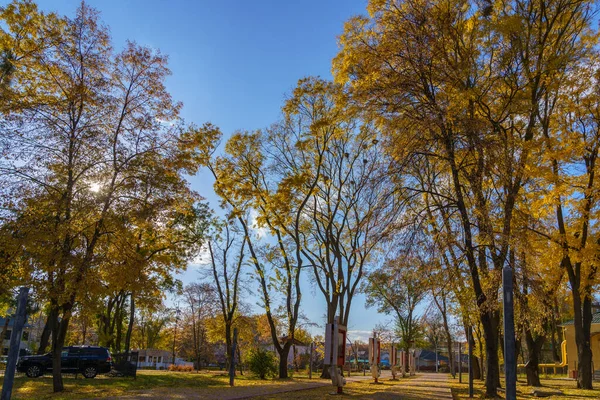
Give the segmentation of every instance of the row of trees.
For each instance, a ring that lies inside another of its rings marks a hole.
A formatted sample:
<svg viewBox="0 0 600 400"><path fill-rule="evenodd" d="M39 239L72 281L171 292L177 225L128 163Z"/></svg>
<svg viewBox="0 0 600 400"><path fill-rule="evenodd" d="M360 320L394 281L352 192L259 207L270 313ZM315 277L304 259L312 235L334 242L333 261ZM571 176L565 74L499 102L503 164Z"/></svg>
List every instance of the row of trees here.
<svg viewBox="0 0 600 400"><path fill-rule="evenodd" d="M314 77L303 78L284 103L280 120L263 130L235 133L221 146L222 134L216 125L188 126L179 118L180 104L173 102L163 84L168 72L164 55L129 42L121 53L115 53L95 11L82 4L74 19L40 13L31 1L18 1L2 9L2 144L2 264L7 273L0 278L0 286L13 287L26 281L47 306L47 330L56 356L65 341L71 316L80 308L99 316L99 340L117 349L129 349L137 313L139 329L144 315L160 307L162 291L180 290L194 359L200 360L206 334L206 313L216 314L231 363L234 326L241 326L245 312L240 298L247 275L256 285L268 333L279 357L279 377L286 378L288 356L303 320L301 282L309 279L326 302L326 321L351 326L350 312L355 294L364 289L371 305L396 316L404 348L418 335L417 306L426 296L439 312L445 345L452 349L452 323L475 330L489 397L500 387L501 313L499 294L503 267L515 270L518 344L527 347L529 384L539 385L537 361L544 342L551 341L557 349L559 320L573 315L578 351L578 386L592 388L590 333L598 254L596 161L599 147L597 32L591 28L592 3L579 0L517 0L501 3L454 0L370 0L367 15L349 19L339 40L341 50L333 62L334 82ZM201 167L211 171L223 218L215 218L182 178ZM179 289L173 276L201 251L208 255L201 284ZM59 374L55 374L55 390L63 389ZM561 307L568 294L572 309Z"/></svg>
<svg viewBox="0 0 600 400"><path fill-rule="evenodd" d="M83 3L73 19L40 12L32 1L16 1L2 9L3 30L2 121L2 252L7 286L31 285L47 316L39 353L51 343L54 356L54 391L62 390L59 353L69 337L69 324L74 317L84 343L93 330L99 344L128 352L133 337L141 336L141 342L156 343L159 330L169 319L150 317L160 313L164 291L181 291L174 277L203 247L208 250L210 286L186 287L181 295L189 305L188 321L196 360L205 334L201 315L206 295L217 301L228 355L231 359L232 327L240 321L241 268L249 264L254 270L272 341L280 357L279 377L287 377L287 358L302 321L300 282L309 272L327 301L327 322L331 322L337 313L347 325L352 301L375 249L393 233L403 202L392 184L375 127L362 121L354 109L345 106L340 86L314 78L303 80L285 105L283 119L262 132L239 132L229 140L224 154L215 153L222 133L210 123L198 128L184 123L179 117L181 105L172 100L163 83L169 73L164 55L130 42L119 54L113 50L107 28L99 21L97 12ZM193 174L201 164L209 168L215 177L217 193L222 197L226 216L222 222L214 218L200 196L189 188L182 174ZM256 236L256 227L268 230L266 236Z"/></svg>
<svg viewBox="0 0 600 400"><path fill-rule="evenodd" d="M375 124L384 136L386 154L401 160L412 160L396 173L397 185L421 198L411 209L430 251L417 251L420 265L434 266L441 279L452 282L453 296L460 305L464 324L481 326L486 360L486 395L493 396L500 385L499 348L501 314L498 297L502 269L507 265L516 272L519 325L530 357L529 383L537 384L537 356L541 342L554 336L551 327L556 325L556 304L562 304L567 286L570 293L578 353L578 386L592 388L590 334L593 295L597 280L598 233L594 223L598 207L596 164L599 149L597 31L592 28L593 3L585 1L516 0L507 2L432 1L428 0L372 1L368 4L369 15L349 19L340 38L341 51L332 63L336 82L344 87L350 102L360 108L362 118Z"/></svg>
<svg viewBox="0 0 600 400"><path fill-rule="evenodd" d="M209 145L196 158L213 173L217 195L245 233L251 261L256 271L267 316L273 308L273 282L284 295L287 334L292 338L299 315L300 294L298 285L304 266L313 270L310 278L326 298L328 323L337 314L346 325L353 296L367 266L376 267L365 288L382 311L396 312L404 340L411 338L411 311L424 292L416 286L425 285L442 317L447 346L451 348L450 311L465 329L474 325L485 367L486 394L493 397L500 385L501 315L499 296L502 269L507 266L516 272L517 288L518 344L527 348L528 383L539 386L538 361L542 343L551 341L557 358L558 321L573 316L578 350L578 385L590 389L592 376L590 330L597 266L598 235L594 227L597 209L596 159L598 154L597 32L591 28L592 3L584 1L515 1L502 4L418 1L370 1L368 15L349 20L340 39L341 53L333 60L334 83L317 78L303 78L284 105L282 120L264 131L235 133L227 142L224 155ZM270 241L252 237L252 223L268 231ZM219 137L218 128L207 126L197 132L200 137ZM560 309L568 291L572 310ZM278 349L282 364L289 349L282 345Z"/></svg>
<svg viewBox="0 0 600 400"><path fill-rule="evenodd" d="M160 305L163 292L174 285L173 275L184 268L203 242L208 222L208 209L184 179L183 173L194 173L196 166L188 162L190 150L183 141L183 134L190 129L179 117L181 104L174 102L164 86L169 73L166 57L155 50L128 42L120 52L113 51L108 30L98 19L98 13L82 2L74 18L42 13L31 1L16 1L0 9L1 24L0 41L2 58L0 144L3 153L0 161L2 280L32 286L38 301L46 306L47 320L40 351L45 349L51 336L55 392L63 389L60 352L67 338L71 317L81 309L80 317L95 312L100 316L99 335L101 342L117 349L129 350L136 307L152 310ZM127 315L129 320L124 332L121 322Z"/></svg>

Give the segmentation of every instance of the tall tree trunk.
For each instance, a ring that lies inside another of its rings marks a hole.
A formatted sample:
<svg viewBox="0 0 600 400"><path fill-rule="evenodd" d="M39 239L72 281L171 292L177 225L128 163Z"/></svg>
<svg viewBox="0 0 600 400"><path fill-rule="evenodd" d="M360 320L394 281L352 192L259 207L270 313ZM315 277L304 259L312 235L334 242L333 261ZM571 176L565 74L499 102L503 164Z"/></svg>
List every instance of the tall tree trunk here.
<svg viewBox="0 0 600 400"><path fill-rule="evenodd" d="M501 387L500 382L500 373L498 352L499 334L498 330L499 324L499 311L483 311L481 314L481 322L484 332L486 361L486 396L491 397L495 397L497 388Z"/></svg>
<svg viewBox="0 0 600 400"><path fill-rule="evenodd" d="M231 324L227 321L226 320L225 329L226 351L226 369L228 370L230 366L234 363L234 355L232 352L232 341Z"/></svg>
<svg viewBox="0 0 600 400"><path fill-rule="evenodd" d="M87 324L85 321L83 324L82 335L82 339L81 344L84 345L85 345L86 341L87 329Z"/></svg>
<svg viewBox="0 0 600 400"><path fill-rule="evenodd" d="M591 336L591 322L592 318L591 305L591 298L586 294L583 300L583 306L581 303L581 297L578 289L573 295L575 316L574 321L575 333L578 355L578 366L577 385L579 388L592 390L592 381L593 375L592 366L592 353L590 344Z"/></svg>
<svg viewBox="0 0 600 400"><path fill-rule="evenodd" d="M558 313L557 299L555 299L555 305L553 309L553 315L551 319L551 340L553 361L560 363L561 361L561 356L559 353L559 349L561 341L558 339L560 334L557 324L557 320L555 317Z"/></svg>
<svg viewBox="0 0 600 400"><path fill-rule="evenodd" d="M452 343L452 335L449 327L448 318L447 306L445 293L442 291L441 298L441 304L438 300L434 295L434 301L438 308L442 316L444 333L445 333L446 343L448 350L449 365L451 373L453 378L455 377L455 361L453 355L454 355Z"/></svg>
<svg viewBox="0 0 600 400"><path fill-rule="evenodd" d="M239 361L240 359L240 362L238 362L239 371L241 376L245 375L243 373L243 369L241 359L241 352L240 347L236 342L236 350L238 358Z"/></svg>
<svg viewBox="0 0 600 400"><path fill-rule="evenodd" d="M329 299L326 299L327 303L328 313L327 312L328 318L327 322L328 324L332 324L334 323L335 313L337 309L337 301L330 302ZM324 363L322 372L320 376L321 379L331 379L331 375L329 369L330 365L325 362Z"/></svg>
<svg viewBox="0 0 600 400"><path fill-rule="evenodd" d="M298 372L299 370L298 360L297 351L295 344L293 346L293 356L295 372Z"/></svg>
<svg viewBox="0 0 600 400"><path fill-rule="evenodd" d="M135 319L135 296L133 292L131 292L130 295L130 308L128 328L126 333L125 344L125 352L128 353L130 352L131 342L132 331Z"/></svg>
<svg viewBox="0 0 600 400"><path fill-rule="evenodd" d="M291 341L287 341L282 347L280 352L279 350L279 377L280 379L284 378L288 378L288 360L289 352L291 348Z"/></svg>
<svg viewBox="0 0 600 400"><path fill-rule="evenodd" d="M477 357L474 356L474 352L473 350L470 358L471 366L473 373L473 379L480 379L481 377L481 371L478 362ZM469 339L469 334L468 323L465 323L464 329L465 331L465 337ZM471 343L468 343L469 346L473 346L475 345L475 341L472 337L471 339Z"/></svg>
<svg viewBox="0 0 600 400"><path fill-rule="evenodd" d="M482 379L482 375L481 368L479 363L479 359L473 355L471 357L471 364L473 372L473 379Z"/></svg>
<svg viewBox="0 0 600 400"><path fill-rule="evenodd" d="M487 370L486 372L484 365L485 365L485 354L483 350L483 342L481 339L479 342L480 357L480 361L481 371L480 379L484 381Z"/></svg>
<svg viewBox="0 0 600 400"><path fill-rule="evenodd" d="M62 392L64 389L61 367L62 369L62 362L61 355L65 342L71 315L72 306L68 304L62 307L63 311L63 316L58 325L58 329L53 330L52 362L53 376L53 392Z"/></svg>
<svg viewBox="0 0 600 400"><path fill-rule="evenodd" d="M117 352L121 352L122 346L122 333L124 312L126 295L123 291L120 296L120 299L118 303L118 307L115 313L116 338L115 345Z"/></svg>
<svg viewBox="0 0 600 400"><path fill-rule="evenodd" d="M8 315L6 315L0 338L0 344L3 344L8 330L9 320L10 322L10 316Z"/></svg>
<svg viewBox="0 0 600 400"><path fill-rule="evenodd" d="M53 311L51 310L48 315L41 335L40 340L39 346L37 352L38 355L44 354L49 344L51 333L51 326L56 323L56 317L53 316Z"/></svg>
<svg viewBox="0 0 600 400"><path fill-rule="evenodd" d="M527 348L528 356L528 360L526 364L527 385L537 387L541 386L539 375L539 353L541 349L544 339L542 336L540 336L534 339L530 329L525 327L525 339Z"/></svg>

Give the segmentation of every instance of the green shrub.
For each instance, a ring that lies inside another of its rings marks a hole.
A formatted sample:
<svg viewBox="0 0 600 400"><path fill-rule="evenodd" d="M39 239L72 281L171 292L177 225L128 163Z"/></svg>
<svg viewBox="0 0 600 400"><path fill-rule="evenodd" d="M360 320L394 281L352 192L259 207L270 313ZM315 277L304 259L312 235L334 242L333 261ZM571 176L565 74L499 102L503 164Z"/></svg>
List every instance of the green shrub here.
<svg viewBox="0 0 600 400"><path fill-rule="evenodd" d="M260 377L260 379L265 379L268 377L276 375L277 371L277 357L271 352L260 348L256 348L249 351L246 358L246 363L250 371L254 374Z"/></svg>

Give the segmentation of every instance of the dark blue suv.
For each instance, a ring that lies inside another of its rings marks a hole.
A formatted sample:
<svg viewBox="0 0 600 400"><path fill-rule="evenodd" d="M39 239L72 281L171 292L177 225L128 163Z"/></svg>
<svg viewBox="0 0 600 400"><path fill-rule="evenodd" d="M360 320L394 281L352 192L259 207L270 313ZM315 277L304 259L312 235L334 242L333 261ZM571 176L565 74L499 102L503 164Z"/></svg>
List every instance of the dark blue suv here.
<svg viewBox="0 0 600 400"><path fill-rule="evenodd" d="M95 346L72 346L63 348L61 355L61 371L67 373L73 373L80 372L87 378L93 378L99 373L105 373L110 372L112 365L112 361L110 353L107 348ZM20 357L17 366L17 371L26 373L27 377L38 377L42 375L46 372L52 371L52 353L45 353L47 354Z"/></svg>

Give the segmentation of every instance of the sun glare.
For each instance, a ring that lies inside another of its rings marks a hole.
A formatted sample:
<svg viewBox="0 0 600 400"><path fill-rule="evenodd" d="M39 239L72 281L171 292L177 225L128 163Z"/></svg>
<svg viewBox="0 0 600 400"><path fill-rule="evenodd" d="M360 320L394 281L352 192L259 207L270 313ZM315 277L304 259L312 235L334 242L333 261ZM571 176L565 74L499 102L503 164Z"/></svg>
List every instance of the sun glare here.
<svg viewBox="0 0 600 400"><path fill-rule="evenodd" d="M90 186L90 191L95 192L93 193L98 193L100 191L101 187L99 183L92 183Z"/></svg>

